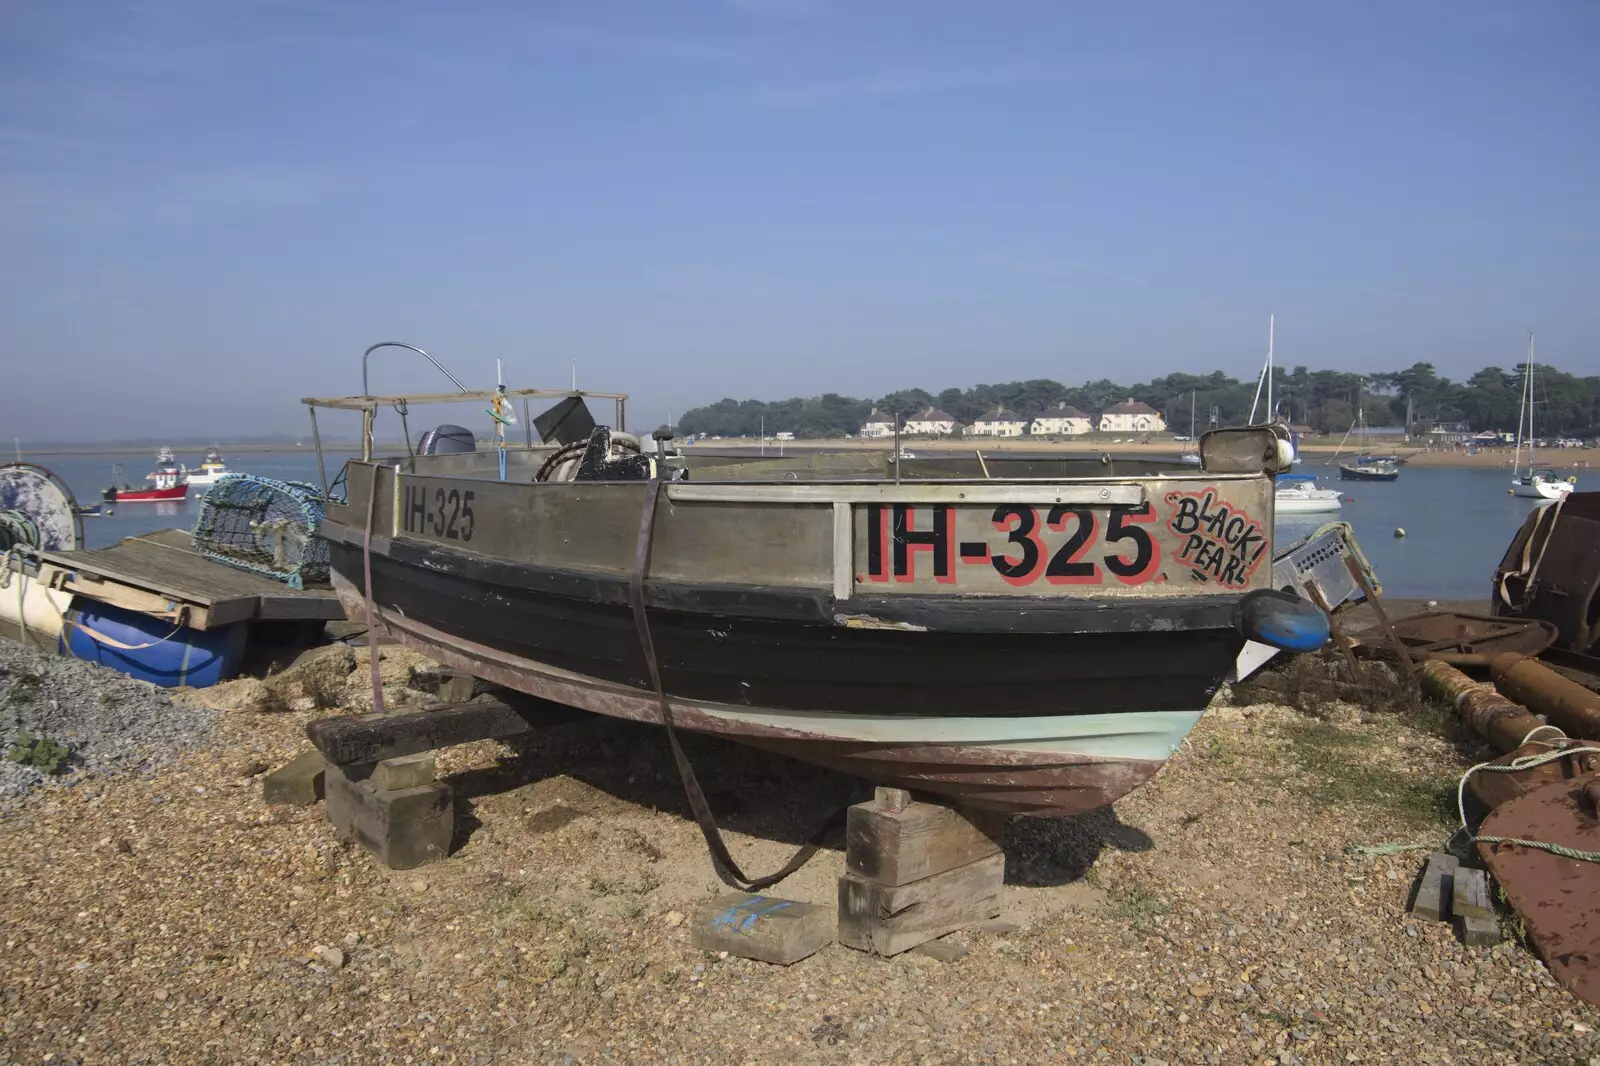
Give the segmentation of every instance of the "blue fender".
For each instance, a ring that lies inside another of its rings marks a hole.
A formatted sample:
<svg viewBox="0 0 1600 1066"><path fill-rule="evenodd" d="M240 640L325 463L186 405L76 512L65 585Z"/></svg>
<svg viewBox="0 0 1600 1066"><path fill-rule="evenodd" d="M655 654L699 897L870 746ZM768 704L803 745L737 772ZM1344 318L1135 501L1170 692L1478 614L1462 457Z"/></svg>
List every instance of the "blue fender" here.
<svg viewBox="0 0 1600 1066"><path fill-rule="evenodd" d="M1234 610L1234 625L1247 639L1279 649L1294 652L1312 652L1324 647L1332 637L1329 617L1316 605L1293 594L1271 589L1259 589L1249 593L1240 599Z"/></svg>

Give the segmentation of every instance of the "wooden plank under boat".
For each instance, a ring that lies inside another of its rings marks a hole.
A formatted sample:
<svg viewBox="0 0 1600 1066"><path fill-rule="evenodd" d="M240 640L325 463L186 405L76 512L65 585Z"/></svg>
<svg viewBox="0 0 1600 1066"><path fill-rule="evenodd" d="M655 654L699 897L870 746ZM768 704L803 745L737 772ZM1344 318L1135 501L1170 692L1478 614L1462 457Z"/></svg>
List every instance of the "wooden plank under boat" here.
<svg viewBox="0 0 1600 1066"><path fill-rule="evenodd" d="M507 454L503 481L495 451L349 462L344 501L330 502L322 532L330 543L333 584L350 619L365 617L366 566L370 565L374 618L405 644L458 669L527 693L602 714L658 723L662 715L629 600L645 515L654 522L641 592L674 723L839 769L884 784L944 794L972 806L1042 814L1073 813L1109 803L1150 778L1185 739L1245 642L1237 617L1244 596L1271 586L1273 481L1280 454L1271 430L1214 433L1205 460L1110 474L1100 461L1072 461L1034 478L891 480L848 460L849 474L823 472L818 457L752 456L762 480L740 477L738 457L656 464L657 480L531 481L551 449L536 447ZM305 402L364 410L367 429L382 397Z"/></svg>

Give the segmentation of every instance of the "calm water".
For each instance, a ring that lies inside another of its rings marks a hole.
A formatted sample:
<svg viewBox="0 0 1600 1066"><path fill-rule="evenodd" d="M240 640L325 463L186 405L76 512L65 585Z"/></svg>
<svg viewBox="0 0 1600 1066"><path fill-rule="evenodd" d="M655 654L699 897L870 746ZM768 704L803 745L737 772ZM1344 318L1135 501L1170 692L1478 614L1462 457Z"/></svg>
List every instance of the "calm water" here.
<svg viewBox="0 0 1600 1066"><path fill-rule="evenodd" d="M1341 514L1288 516L1278 521L1277 542L1283 545L1332 519L1350 521L1387 595L1408 598L1472 599L1488 597L1493 571L1515 531L1536 503L1508 495L1509 471L1502 469L1404 468L1400 480L1390 483L1338 483L1335 467L1303 465L1296 469L1319 477L1325 487L1339 487L1350 497ZM118 505L114 516L84 519L89 547L102 547L128 536L174 527L191 528L201 505L194 497L184 502ZM138 485L155 464L153 456L47 456L36 460L65 479L82 505L94 504L110 480L112 462L123 462L130 483ZM284 452L244 453L228 458L230 470L318 484L315 454L307 449ZM328 477L333 478L348 455L327 454ZM197 468L202 452L178 455L180 461ZM1408 533L1402 540L1392 536L1398 526Z"/></svg>

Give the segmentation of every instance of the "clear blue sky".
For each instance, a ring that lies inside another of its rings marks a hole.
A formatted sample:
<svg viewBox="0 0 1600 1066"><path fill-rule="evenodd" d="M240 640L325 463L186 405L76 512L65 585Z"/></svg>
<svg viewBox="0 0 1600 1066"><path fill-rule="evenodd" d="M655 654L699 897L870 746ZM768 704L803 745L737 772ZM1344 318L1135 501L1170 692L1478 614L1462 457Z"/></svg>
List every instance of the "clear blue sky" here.
<svg viewBox="0 0 1600 1066"><path fill-rule="evenodd" d="M497 355L514 385L565 384L575 357L581 386L632 391L639 424L716 398L943 387L1026 377L1141 379L1178 369L1257 373L1274 309L1280 362L1379 370L1430 359L1451 377L1519 359L1527 327L1539 329L1541 357L1568 370L1600 374L1600 5L1592 1L1331 3L955 3L854 0L424 3L401 0L0 0L0 434L39 438L299 430L301 395L358 393L360 349L382 338L422 344L475 384L491 384ZM435 388L432 373L392 353L373 369L375 391Z"/></svg>

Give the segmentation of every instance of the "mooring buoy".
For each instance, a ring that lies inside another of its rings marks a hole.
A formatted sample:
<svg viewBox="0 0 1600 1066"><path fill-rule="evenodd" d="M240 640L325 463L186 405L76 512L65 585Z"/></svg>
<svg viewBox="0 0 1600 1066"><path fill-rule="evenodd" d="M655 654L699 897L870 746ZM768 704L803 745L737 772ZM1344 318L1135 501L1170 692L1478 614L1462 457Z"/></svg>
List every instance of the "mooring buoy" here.
<svg viewBox="0 0 1600 1066"><path fill-rule="evenodd" d="M1397 527L1394 532L1394 537L1398 539L1406 536L1406 532L1402 527Z"/></svg>

